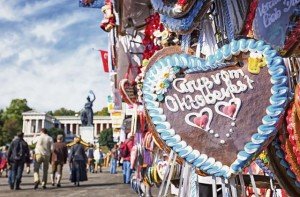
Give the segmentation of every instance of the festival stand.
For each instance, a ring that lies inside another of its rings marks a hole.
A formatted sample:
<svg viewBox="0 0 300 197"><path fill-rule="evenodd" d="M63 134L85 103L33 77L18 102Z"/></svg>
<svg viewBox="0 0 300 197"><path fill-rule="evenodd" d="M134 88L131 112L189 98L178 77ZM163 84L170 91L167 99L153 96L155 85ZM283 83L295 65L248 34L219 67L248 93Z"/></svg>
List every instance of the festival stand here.
<svg viewBox="0 0 300 197"><path fill-rule="evenodd" d="M300 181L299 94L299 29L300 1L245 0L237 1L223 0L161 1L163 0L113 1L105 0L106 7L102 9L106 18L101 27L111 35L111 56L113 65L117 72L115 88L119 89L122 98L132 109L132 118L131 133L135 134L135 144L132 154L132 168L135 172L132 178L131 187L140 196L151 196L151 188L158 188L153 190L154 195L167 196L170 187L177 187L177 196L198 196L207 189L202 184L209 184L212 191L210 196L217 196L218 192L225 196L300 196Z"/></svg>

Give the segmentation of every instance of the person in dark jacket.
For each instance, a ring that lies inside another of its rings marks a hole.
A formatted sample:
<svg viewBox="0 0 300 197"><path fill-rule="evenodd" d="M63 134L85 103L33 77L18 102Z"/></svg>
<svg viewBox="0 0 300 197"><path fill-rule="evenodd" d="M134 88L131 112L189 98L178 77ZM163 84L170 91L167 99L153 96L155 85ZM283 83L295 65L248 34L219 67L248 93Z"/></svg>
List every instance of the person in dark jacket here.
<svg viewBox="0 0 300 197"><path fill-rule="evenodd" d="M52 172L51 176L52 186L56 185L55 184L55 177L57 181L57 187L61 187L60 181L61 181L62 176L63 166L66 162L68 157L68 152L66 144L63 141L63 135L58 135L57 137L57 141L58 142L54 143L52 152L51 156Z"/></svg>
<svg viewBox="0 0 300 197"><path fill-rule="evenodd" d="M80 136L76 136L74 139L74 140L76 143L71 149L70 153L69 160L71 167L71 174L70 181L74 183L74 185L75 185L79 186L79 182L83 181L87 181L87 173L86 169L87 157L85 153L84 147L81 143L80 145Z"/></svg>
<svg viewBox="0 0 300 197"><path fill-rule="evenodd" d="M9 148L8 153L8 162L11 167L11 178L9 184L11 189L20 190L20 185L24 168L25 162L29 167L30 161L30 156L28 144L23 140L24 133L21 132L17 134L17 139L13 140Z"/></svg>

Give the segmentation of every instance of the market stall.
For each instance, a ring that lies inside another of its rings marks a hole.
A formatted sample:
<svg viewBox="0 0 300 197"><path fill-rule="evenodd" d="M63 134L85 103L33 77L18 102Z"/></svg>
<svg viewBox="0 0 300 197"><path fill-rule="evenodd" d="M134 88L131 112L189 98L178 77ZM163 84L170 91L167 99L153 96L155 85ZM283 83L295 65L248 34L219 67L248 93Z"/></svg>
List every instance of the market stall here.
<svg viewBox="0 0 300 197"><path fill-rule="evenodd" d="M130 133L135 135L134 146L131 153L131 167L134 171L131 182L131 188L140 196L151 196L151 188L157 188L157 196L166 196L171 186L171 192L179 196L197 196L201 195L218 196L221 192L223 196L300 196L300 144L299 131L300 108L299 99L300 5L300 1L246 0L236 1L222 0L164 1L160 0L142 1L114 1L106 0L103 9L105 18L100 27L109 33L111 38L110 49L111 65L116 72L113 88L119 92L123 100L135 112L130 115L131 121Z"/></svg>

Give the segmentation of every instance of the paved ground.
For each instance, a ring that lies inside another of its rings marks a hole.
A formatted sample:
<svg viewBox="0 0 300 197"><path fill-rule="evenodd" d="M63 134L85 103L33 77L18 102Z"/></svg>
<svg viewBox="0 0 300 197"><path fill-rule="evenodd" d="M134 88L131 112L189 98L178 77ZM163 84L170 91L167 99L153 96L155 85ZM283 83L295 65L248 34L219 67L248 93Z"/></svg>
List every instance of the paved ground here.
<svg viewBox="0 0 300 197"><path fill-rule="evenodd" d="M88 174L89 180L85 182L81 182L81 187L75 187L68 179L69 173L66 165L62 182L62 188L53 187L48 183L46 191L40 188L37 190L33 190L33 174L32 172L28 175L24 173L21 186L22 190L18 191L11 191L8 186L6 177L0 177L0 197L18 196L27 197L32 197L36 196L40 197L57 196L61 197L76 196L98 196L112 197L110 196L119 197L127 197L138 196L131 190L130 185L122 184L123 180L120 168L118 171L120 173L112 175L108 171L108 169L104 169L103 173L92 174Z"/></svg>

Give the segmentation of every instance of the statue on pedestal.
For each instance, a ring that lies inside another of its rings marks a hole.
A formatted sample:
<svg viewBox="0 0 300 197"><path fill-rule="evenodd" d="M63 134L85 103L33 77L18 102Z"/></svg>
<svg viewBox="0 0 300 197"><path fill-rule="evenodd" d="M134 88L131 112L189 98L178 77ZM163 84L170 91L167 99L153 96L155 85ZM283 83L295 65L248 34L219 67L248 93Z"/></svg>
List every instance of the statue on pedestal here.
<svg viewBox="0 0 300 197"><path fill-rule="evenodd" d="M89 91L90 95L87 98L87 102L85 104L84 108L81 113L81 118L82 126L93 126L93 108L92 110L93 102L94 102L96 98L94 93L92 92L94 91ZM90 94L93 98L91 100Z"/></svg>

